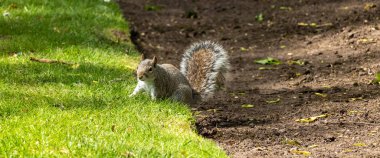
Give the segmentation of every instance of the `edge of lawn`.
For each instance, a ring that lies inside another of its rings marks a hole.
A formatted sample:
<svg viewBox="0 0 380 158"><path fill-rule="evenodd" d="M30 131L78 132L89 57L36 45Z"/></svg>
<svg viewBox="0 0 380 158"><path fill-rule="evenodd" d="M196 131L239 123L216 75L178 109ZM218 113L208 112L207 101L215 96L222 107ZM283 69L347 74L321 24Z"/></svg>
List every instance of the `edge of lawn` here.
<svg viewBox="0 0 380 158"><path fill-rule="evenodd" d="M68 0L64 1L56 0L0 0L0 132L0 157L26 156L39 157L73 156L77 157L110 156L161 157L227 157L225 152L214 142L201 137L196 132L194 128L194 120L190 109L185 105L168 101L152 101L145 95L140 95L134 98L129 98L128 94L132 91L136 83L133 72L138 63L138 54L131 43L129 37L128 25L122 16L116 3L102 0ZM31 61L31 57L39 59L47 59L63 61L67 64L51 64Z"/></svg>

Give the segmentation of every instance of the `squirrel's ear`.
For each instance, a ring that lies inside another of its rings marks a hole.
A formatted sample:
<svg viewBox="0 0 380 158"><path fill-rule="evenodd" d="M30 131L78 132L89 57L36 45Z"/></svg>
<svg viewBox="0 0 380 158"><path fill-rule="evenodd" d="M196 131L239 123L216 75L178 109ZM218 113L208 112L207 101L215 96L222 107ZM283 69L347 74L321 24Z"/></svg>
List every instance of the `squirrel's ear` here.
<svg viewBox="0 0 380 158"><path fill-rule="evenodd" d="M157 59L154 55L153 60L153 65L155 66L157 63Z"/></svg>
<svg viewBox="0 0 380 158"><path fill-rule="evenodd" d="M140 58L141 60L141 61L145 59L145 55L143 53Z"/></svg>

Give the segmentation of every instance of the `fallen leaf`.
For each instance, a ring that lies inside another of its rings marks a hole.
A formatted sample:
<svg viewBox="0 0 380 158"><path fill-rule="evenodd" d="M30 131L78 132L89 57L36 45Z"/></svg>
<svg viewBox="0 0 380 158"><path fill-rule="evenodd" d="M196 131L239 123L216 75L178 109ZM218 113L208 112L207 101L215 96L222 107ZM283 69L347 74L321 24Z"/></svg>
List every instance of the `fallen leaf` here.
<svg viewBox="0 0 380 158"><path fill-rule="evenodd" d="M247 51L249 50L243 47L240 47L240 50L243 51Z"/></svg>
<svg viewBox="0 0 380 158"><path fill-rule="evenodd" d="M342 152L345 153L352 152L354 150L350 149L346 149Z"/></svg>
<svg viewBox="0 0 380 158"><path fill-rule="evenodd" d="M376 84L376 83L379 84L380 82L380 73L376 73L375 76L375 78L372 82Z"/></svg>
<svg viewBox="0 0 380 158"><path fill-rule="evenodd" d="M282 49L286 48L286 46L284 45L280 45L281 50Z"/></svg>
<svg viewBox="0 0 380 158"><path fill-rule="evenodd" d="M316 116L307 118L299 119L296 120L296 122L305 123L310 123L314 122L319 119L322 118L326 118L327 116L327 114L323 114L323 115Z"/></svg>
<svg viewBox="0 0 380 158"><path fill-rule="evenodd" d="M243 108L253 108L255 106L251 104L244 104L240 106Z"/></svg>
<svg viewBox="0 0 380 158"><path fill-rule="evenodd" d="M326 88L328 89L333 88L331 86L325 85L321 87Z"/></svg>
<svg viewBox="0 0 380 158"><path fill-rule="evenodd" d="M363 97L359 97L355 98L350 98L350 102L351 101L363 100Z"/></svg>
<svg viewBox="0 0 380 158"><path fill-rule="evenodd" d="M277 59L271 58L272 57L268 57L264 59L255 60L255 64L256 63L264 65L278 65L282 63Z"/></svg>
<svg viewBox="0 0 380 158"><path fill-rule="evenodd" d="M311 154L311 153L307 151L297 150L290 150L291 153L305 156L310 156Z"/></svg>
<svg viewBox="0 0 380 158"><path fill-rule="evenodd" d="M295 146L301 146L301 143L295 140L287 139L282 142L285 144Z"/></svg>
<svg viewBox="0 0 380 158"><path fill-rule="evenodd" d="M359 143L354 143L353 146L360 147L368 146L364 143L358 142Z"/></svg>
<svg viewBox="0 0 380 158"><path fill-rule="evenodd" d="M287 63L290 65L300 65L301 66L305 64L305 62L301 60L289 60Z"/></svg>
<svg viewBox="0 0 380 158"><path fill-rule="evenodd" d="M315 23L310 23L309 25L312 27L317 27L319 26Z"/></svg>
<svg viewBox="0 0 380 158"><path fill-rule="evenodd" d="M264 19L263 14L261 12L258 16L257 14L256 17L255 17L257 21L262 22Z"/></svg>
<svg viewBox="0 0 380 158"><path fill-rule="evenodd" d="M375 40L374 39L364 38L360 38L362 39L358 39L357 42L358 43L364 44L369 43L375 43Z"/></svg>
<svg viewBox="0 0 380 158"><path fill-rule="evenodd" d="M359 39L358 42L364 43L368 42L368 39L366 38L361 38L363 39Z"/></svg>
<svg viewBox="0 0 380 158"><path fill-rule="evenodd" d="M366 3L364 7L364 10L368 11L373 8L376 8L376 4L372 3Z"/></svg>
<svg viewBox="0 0 380 158"><path fill-rule="evenodd" d="M327 94L321 93L316 92L315 95L322 97L327 97Z"/></svg>
<svg viewBox="0 0 380 158"><path fill-rule="evenodd" d="M326 23L318 25L317 23L310 23L300 22L296 24L299 26L306 27L310 26L308 27L313 27L317 28L331 26L334 24L330 23Z"/></svg>
<svg viewBox="0 0 380 158"><path fill-rule="evenodd" d="M298 26L308 26L309 24L302 22L297 23Z"/></svg>
<svg viewBox="0 0 380 158"><path fill-rule="evenodd" d="M276 103L280 102L280 98L278 98L274 100L267 100L266 102L270 104Z"/></svg>
<svg viewBox="0 0 380 158"><path fill-rule="evenodd" d="M319 146L317 145L312 145L308 146L308 148L314 148Z"/></svg>
<svg viewBox="0 0 380 158"><path fill-rule="evenodd" d="M270 70L275 69L277 68L267 67L259 67L259 70Z"/></svg>

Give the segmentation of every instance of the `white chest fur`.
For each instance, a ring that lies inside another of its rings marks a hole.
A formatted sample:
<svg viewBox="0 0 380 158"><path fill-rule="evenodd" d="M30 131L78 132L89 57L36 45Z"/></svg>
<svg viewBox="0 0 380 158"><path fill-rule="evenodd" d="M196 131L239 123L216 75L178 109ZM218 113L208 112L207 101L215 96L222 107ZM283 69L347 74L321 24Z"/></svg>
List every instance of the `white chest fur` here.
<svg viewBox="0 0 380 158"><path fill-rule="evenodd" d="M157 95L155 87L153 82L145 81L138 80L138 83L134 90L132 94L129 95L129 97L135 96L138 93L144 91L148 93L151 97L152 99L156 99L157 97Z"/></svg>
<svg viewBox="0 0 380 158"><path fill-rule="evenodd" d="M145 81L143 81L139 80L138 82L138 86L141 85L141 88L145 90L143 91L145 91L150 95L152 99L156 99L156 95L157 96L155 91L155 87L153 82Z"/></svg>

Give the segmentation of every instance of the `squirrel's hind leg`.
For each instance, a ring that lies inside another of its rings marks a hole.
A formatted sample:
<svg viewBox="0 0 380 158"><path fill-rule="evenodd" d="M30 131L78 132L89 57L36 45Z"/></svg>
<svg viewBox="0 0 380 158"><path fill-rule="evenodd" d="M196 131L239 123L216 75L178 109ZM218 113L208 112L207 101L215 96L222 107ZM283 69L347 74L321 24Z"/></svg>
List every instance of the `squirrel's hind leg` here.
<svg viewBox="0 0 380 158"><path fill-rule="evenodd" d="M181 87L180 85L176 91L174 91L174 92L170 98L171 99L177 101L178 101L189 104L190 103L191 103L193 98L192 97L192 90L189 86L183 85Z"/></svg>

